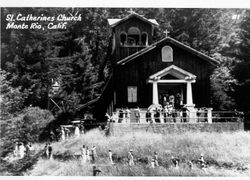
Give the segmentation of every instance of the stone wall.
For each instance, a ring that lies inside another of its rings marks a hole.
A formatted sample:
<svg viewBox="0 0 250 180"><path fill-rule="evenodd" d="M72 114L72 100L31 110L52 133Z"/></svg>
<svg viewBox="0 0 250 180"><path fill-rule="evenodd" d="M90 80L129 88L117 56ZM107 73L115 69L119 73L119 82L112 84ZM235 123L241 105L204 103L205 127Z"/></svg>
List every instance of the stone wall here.
<svg viewBox="0 0 250 180"><path fill-rule="evenodd" d="M180 123L176 123L156 124L148 124L144 123L138 124L133 124L113 123L111 125L111 134L117 136L133 132L139 131L143 131L166 134L174 133L195 132L218 132L235 131L244 130L244 124L240 122L232 122L230 123Z"/></svg>

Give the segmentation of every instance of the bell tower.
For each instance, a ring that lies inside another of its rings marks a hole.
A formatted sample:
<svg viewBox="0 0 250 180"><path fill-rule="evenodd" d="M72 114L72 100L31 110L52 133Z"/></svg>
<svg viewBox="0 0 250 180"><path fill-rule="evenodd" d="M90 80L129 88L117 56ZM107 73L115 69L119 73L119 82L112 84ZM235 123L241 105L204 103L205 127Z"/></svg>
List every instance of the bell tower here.
<svg viewBox="0 0 250 180"><path fill-rule="evenodd" d="M156 20L154 19L148 19L136 13L131 10L129 15L121 19L108 19L108 23L110 27L110 34L112 41L112 52L113 60L116 62L125 58L131 55L152 44L153 42L153 37L155 29L159 26Z"/></svg>

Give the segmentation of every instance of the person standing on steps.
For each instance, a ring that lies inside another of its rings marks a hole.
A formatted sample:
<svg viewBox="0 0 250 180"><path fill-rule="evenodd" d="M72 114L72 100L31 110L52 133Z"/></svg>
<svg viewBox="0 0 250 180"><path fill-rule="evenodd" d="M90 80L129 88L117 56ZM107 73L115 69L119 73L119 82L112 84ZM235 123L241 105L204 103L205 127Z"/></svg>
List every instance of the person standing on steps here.
<svg viewBox="0 0 250 180"><path fill-rule="evenodd" d="M155 120L156 123L160 123L160 110L157 108L156 108L154 116Z"/></svg>
<svg viewBox="0 0 250 180"><path fill-rule="evenodd" d="M126 123L128 123L130 119L130 109L129 111L128 107L126 107L125 114L125 119Z"/></svg>
<svg viewBox="0 0 250 180"><path fill-rule="evenodd" d="M118 119L119 117L118 122L119 123L123 123L124 114L123 109L120 109L119 112L119 114Z"/></svg>
<svg viewBox="0 0 250 180"><path fill-rule="evenodd" d="M134 158L132 152L134 151L130 150L128 153L128 162L129 166L133 166L134 164Z"/></svg>
<svg viewBox="0 0 250 180"><path fill-rule="evenodd" d="M136 123L140 123L140 112L141 114L140 109L137 105L137 109L136 107L135 111Z"/></svg>
<svg viewBox="0 0 250 180"><path fill-rule="evenodd" d="M151 121L151 113L149 109L148 109L145 116L146 117L146 121L147 123L151 123L152 119Z"/></svg>

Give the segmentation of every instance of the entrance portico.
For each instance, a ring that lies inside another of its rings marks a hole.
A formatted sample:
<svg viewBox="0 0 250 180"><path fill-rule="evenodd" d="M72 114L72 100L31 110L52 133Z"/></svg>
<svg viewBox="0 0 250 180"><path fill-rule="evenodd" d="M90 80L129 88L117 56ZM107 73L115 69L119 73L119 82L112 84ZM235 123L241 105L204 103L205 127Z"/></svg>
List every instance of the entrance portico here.
<svg viewBox="0 0 250 180"><path fill-rule="evenodd" d="M190 121L195 120L196 116L195 110L194 108L195 104L193 103L192 84L196 82L196 76L174 65L172 65L150 76L148 80L149 83L152 83L153 86L152 103L153 106L160 106L159 103L159 99L158 92L159 94L158 86L159 84L168 86L172 84L178 84L182 85L185 84L186 88L186 94L185 92L186 99L185 106L188 110L190 114L189 115ZM182 98L184 96L183 92L182 90L181 94Z"/></svg>

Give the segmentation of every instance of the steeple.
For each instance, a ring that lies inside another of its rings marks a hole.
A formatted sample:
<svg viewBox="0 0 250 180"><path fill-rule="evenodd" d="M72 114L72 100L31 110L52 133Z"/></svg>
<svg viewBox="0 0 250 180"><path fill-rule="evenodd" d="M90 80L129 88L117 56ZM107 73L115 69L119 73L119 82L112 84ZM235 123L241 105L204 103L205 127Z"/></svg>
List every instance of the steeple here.
<svg viewBox="0 0 250 180"><path fill-rule="evenodd" d="M134 12L132 8L127 13L131 13L125 17L121 19L108 19L108 22L110 26L112 34L111 35L113 39L113 54L115 54L115 57L116 61L120 60L144 48L153 43L153 37L155 28L158 27L158 22L154 19L148 19Z"/></svg>

